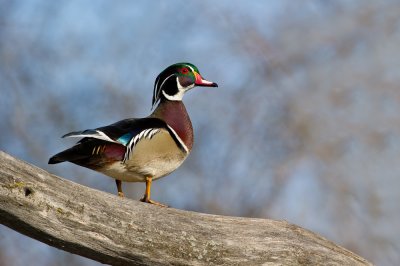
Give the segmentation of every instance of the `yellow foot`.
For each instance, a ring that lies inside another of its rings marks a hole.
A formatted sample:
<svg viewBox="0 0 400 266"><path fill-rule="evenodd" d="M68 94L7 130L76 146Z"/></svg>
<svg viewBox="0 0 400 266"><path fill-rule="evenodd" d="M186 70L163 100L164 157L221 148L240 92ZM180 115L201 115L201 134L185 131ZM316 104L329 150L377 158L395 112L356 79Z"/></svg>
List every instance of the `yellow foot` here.
<svg viewBox="0 0 400 266"><path fill-rule="evenodd" d="M123 192L118 192L118 196L121 197L125 197Z"/></svg>
<svg viewBox="0 0 400 266"><path fill-rule="evenodd" d="M156 201L154 201L145 197L144 197L139 200L142 202L144 202L148 203L162 207L169 207L169 206Z"/></svg>

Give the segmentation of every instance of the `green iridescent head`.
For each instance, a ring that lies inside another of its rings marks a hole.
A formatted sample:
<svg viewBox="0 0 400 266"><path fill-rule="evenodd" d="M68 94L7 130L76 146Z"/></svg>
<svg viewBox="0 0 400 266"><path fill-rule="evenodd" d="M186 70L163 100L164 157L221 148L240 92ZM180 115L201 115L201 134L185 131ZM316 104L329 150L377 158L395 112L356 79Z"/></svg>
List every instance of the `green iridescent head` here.
<svg viewBox="0 0 400 266"><path fill-rule="evenodd" d="M189 90L196 86L211 87L215 87L219 86L216 83L203 79L199 72L197 67L190 63L177 63L168 67L163 71L159 74L155 81L152 103L153 106L160 100L163 98L174 101L178 101L182 100L184 93Z"/></svg>

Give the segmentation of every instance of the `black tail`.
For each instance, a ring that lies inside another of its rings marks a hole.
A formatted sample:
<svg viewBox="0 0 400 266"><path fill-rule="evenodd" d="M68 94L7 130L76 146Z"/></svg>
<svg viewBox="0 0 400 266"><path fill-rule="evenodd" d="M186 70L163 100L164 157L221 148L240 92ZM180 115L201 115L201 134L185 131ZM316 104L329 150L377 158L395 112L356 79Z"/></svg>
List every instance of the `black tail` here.
<svg viewBox="0 0 400 266"><path fill-rule="evenodd" d="M55 155L49 159L48 164L55 164L60 163L65 161L66 160L62 159L63 158L57 155L59 154Z"/></svg>
<svg viewBox="0 0 400 266"><path fill-rule="evenodd" d="M90 149L88 149L88 145L82 144L78 144L57 154L53 156L49 159L48 164L55 164L67 161L74 162L79 160L88 158L90 155Z"/></svg>

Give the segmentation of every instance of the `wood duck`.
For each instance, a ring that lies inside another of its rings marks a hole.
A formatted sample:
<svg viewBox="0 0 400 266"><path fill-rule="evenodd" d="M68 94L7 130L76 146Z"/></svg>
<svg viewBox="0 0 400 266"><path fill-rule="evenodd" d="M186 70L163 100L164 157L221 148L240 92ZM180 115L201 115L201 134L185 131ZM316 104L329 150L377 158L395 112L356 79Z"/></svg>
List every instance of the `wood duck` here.
<svg viewBox="0 0 400 266"><path fill-rule="evenodd" d="M153 107L159 103L150 116L143 118L129 118L104 127L68 133L62 137L75 137L82 138L76 145L53 156L49 159L49 164L54 164L66 161L100 172L115 179L119 196L123 197L122 186L122 181L131 182L146 182L146 189L141 201L163 206L162 204L150 199L150 193L152 181L169 174L179 167L188 156L192 148L194 139L191 121L182 100L184 94L195 86L212 87L218 87L216 83L208 81L202 78L197 67L189 63L177 63L168 67L158 75L155 81L152 102Z"/></svg>

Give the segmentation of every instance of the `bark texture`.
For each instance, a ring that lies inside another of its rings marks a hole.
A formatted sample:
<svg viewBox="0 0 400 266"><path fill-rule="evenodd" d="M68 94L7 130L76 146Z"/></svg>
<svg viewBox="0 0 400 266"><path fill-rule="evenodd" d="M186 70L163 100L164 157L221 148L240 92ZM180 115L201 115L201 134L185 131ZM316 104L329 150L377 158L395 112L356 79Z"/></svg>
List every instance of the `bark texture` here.
<svg viewBox="0 0 400 266"><path fill-rule="evenodd" d="M51 174L0 151L0 223L28 236L55 247L73 253L104 263L115 265L371 265L368 261L312 232L284 221L280 221L211 215L155 206L137 201L125 199L80 185Z"/></svg>

